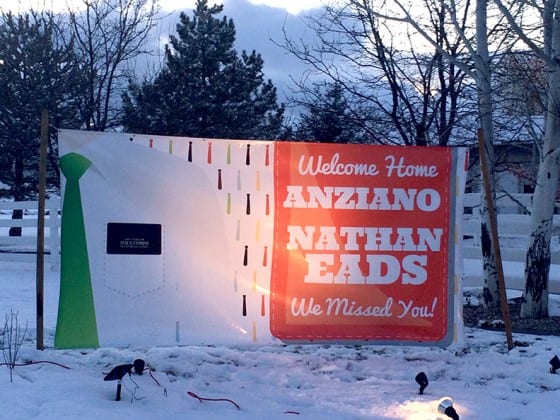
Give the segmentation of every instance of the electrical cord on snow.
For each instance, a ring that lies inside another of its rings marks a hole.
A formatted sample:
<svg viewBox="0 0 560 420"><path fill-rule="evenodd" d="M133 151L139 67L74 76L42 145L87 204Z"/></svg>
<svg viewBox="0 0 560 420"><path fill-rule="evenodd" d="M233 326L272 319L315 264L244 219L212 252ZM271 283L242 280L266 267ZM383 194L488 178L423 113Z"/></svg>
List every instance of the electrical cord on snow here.
<svg viewBox="0 0 560 420"><path fill-rule="evenodd" d="M126 391L128 391L131 395L131 403L135 400L141 400L147 398L145 397L137 397L136 394L137 390L140 388L136 381L133 379L131 374L128 374L129 380L133 383L134 387L132 390L128 388L125 382L123 381L122 383Z"/></svg>
<svg viewBox="0 0 560 420"><path fill-rule="evenodd" d="M240 406L234 401L230 399L224 398L207 398L198 396L198 395L191 391L188 391L187 394L192 397L199 400L200 402L207 401L221 401L228 402L232 404L239 410L240 410Z"/></svg>
<svg viewBox="0 0 560 420"><path fill-rule="evenodd" d="M57 366L66 369L71 369L71 368L62 364L56 362L41 360L39 361L32 361L21 363L0 363L0 366L10 366L19 367L32 365L37 364L44 364L42 363L55 365Z"/></svg>
<svg viewBox="0 0 560 420"><path fill-rule="evenodd" d="M148 370L148 372L150 377L159 387L163 389L163 394L166 398L167 396L167 389L161 385L161 384L154 376L152 372L153 372L153 369L150 367L147 368L143 370Z"/></svg>

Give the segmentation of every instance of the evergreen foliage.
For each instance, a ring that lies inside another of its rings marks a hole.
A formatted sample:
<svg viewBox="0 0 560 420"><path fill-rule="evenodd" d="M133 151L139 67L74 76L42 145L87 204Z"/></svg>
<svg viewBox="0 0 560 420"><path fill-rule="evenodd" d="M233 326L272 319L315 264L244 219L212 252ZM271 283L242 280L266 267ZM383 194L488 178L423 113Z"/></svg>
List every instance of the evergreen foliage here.
<svg viewBox="0 0 560 420"><path fill-rule="evenodd" d="M209 6L207 0L198 0L192 18L181 12L176 35L172 35L165 51L165 66L153 81L144 81L141 85L132 82L127 93L123 97L123 124L126 130L133 132L213 138L266 139L277 139L282 129L284 106L277 104L277 92L271 81L264 81L262 57L254 51L250 54L244 51L240 54L234 49L235 27L232 19L215 17L223 11L223 5Z"/></svg>
<svg viewBox="0 0 560 420"><path fill-rule="evenodd" d="M0 14L0 108L0 181L10 188L5 193L17 200L33 197L37 190L38 154L39 147L41 110L49 109L51 126L73 128L78 127L74 88L77 84L78 73L72 53L71 45L62 46L54 17L46 12L38 13L33 11L24 15ZM57 185L55 129L51 129L50 153L49 158L51 176L48 182Z"/></svg>
<svg viewBox="0 0 560 420"><path fill-rule="evenodd" d="M351 113L351 109L345 96L343 86L339 83L332 83L327 85L324 91L315 85L313 99L303 105L307 111L302 116L297 125L295 133L295 137L300 140L341 143L365 142L366 137L361 135L362 131Z"/></svg>

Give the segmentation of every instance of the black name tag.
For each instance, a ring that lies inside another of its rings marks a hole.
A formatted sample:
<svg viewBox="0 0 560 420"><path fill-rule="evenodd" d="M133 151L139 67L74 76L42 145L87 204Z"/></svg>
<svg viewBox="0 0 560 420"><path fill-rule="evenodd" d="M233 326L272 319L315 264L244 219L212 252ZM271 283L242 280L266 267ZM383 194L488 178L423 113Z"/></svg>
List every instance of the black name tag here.
<svg viewBox="0 0 560 420"><path fill-rule="evenodd" d="M107 223L107 254L155 255L161 255L162 244L161 235L161 224L121 223Z"/></svg>

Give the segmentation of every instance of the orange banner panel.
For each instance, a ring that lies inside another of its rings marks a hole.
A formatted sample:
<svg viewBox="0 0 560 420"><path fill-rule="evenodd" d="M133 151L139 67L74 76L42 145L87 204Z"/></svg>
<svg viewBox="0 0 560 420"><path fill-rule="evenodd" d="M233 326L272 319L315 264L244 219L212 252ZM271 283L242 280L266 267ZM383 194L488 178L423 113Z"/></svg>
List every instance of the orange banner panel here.
<svg viewBox="0 0 560 420"><path fill-rule="evenodd" d="M433 148L277 142L275 149L275 223L271 286L271 333L279 339L308 341L341 340L367 341L371 340L440 341L446 336L450 322L452 301L448 288L450 268L449 263L450 201L451 148Z"/></svg>

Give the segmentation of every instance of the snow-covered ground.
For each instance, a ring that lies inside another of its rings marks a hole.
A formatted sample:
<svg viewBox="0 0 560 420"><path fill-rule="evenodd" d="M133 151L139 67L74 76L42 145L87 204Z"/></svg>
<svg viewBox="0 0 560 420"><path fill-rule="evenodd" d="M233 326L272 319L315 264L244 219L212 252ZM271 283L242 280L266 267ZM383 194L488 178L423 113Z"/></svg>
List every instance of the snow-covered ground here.
<svg viewBox="0 0 560 420"><path fill-rule="evenodd" d="M7 366L0 368L0 417L8 419L206 419L278 419L295 418L318 419L426 419L449 418L437 411L438 400L449 395L461 419L558 419L560 392L560 374L549 373L549 361L560 349L560 338L514 334L515 348L508 352L504 333L466 328L464 345L445 348L402 346L291 345L234 347L204 346L87 349L83 350L52 350L57 305L58 273L46 270L45 289L45 351L35 350L35 266L0 262L0 322L12 311L17 311L20 325L28 324L27 337L18 360L29 365L16 367L12 384ZM104 376L116 365L130 363L139 358L145 360L151 371L124 377L120 401L115 401L117 382L104 380ZM479 261L467 260L464 273L469 284L473 284L480 270ZM418 394L419 387L414 378L421 371L426 373L430 383L422 396ZM522 268L505 264L505 271L508 276L522 275ZM232 401L199 401L187 392L203 397L228 399ZM555 295L551 300L551 313L560 314L559 303ZM554 282L560 275L553 270Z"/></svg>

